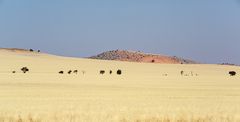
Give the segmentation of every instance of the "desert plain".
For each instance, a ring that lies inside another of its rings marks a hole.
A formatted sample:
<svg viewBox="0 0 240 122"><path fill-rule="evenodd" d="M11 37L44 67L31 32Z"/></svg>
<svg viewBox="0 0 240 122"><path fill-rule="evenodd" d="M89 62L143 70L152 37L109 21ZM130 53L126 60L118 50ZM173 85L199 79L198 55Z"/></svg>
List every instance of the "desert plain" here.
<svg viewBox="0 0 240 122"><path fill-rule="evenodd" d="M240 122L240 75L230 76L228 71L234 71L240 74L240 67L223 65L209 64L160 64L111 61L77 58L66 57L34 52L12 51L1 49L0 52L0 122L97 122ZM29 72L23 73L20 69L23 67L29 67ZM67 74L68 70L78 70L78 73ZM115 74L118 69L122 71L121 75ZM106 71L105 74L99 74L100 69ZM64 71L64 74L59 74L59 71ZM112 75L108 72L112 70Z"/></svg>

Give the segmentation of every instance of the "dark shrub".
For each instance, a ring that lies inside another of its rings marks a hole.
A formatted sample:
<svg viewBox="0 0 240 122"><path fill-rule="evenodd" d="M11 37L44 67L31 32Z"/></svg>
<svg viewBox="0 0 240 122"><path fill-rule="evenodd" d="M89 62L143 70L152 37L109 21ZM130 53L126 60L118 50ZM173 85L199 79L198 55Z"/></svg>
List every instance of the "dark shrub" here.
<svg viewBox="0 0 240 122"><path fill-rule="evenodd" d="M119 70L117 70L117 74L120 75L122 74L122 72L119 68Z"/></svg>
<svg viewBox="0 0 240 122"><path fill-rule="evenodd" d="M234 71L229 71L230 76L235 76L237 73Z"/></svg>
<svg viewBox="0 0 240 122"><path fill-rule="evenodd" d="M74 70L73 73L77 74L78 72L78 70Z"/></svg>
<svg viewBox="0 0 240 122"><path fill-rule="evenodd" d="M181 71L181 75L185 74L184 73L184 71Z"/></svg>
<svg viewBox="0 0 240 122"><path fill-rule="evenodd" d="M101 75L105 74L105 71L104 70L100 70L100 74L103 74Z"/></svg>
<svg viewBox="0 0 240 122"><path fill-rule="evenodd" d="M28 72L30 70L26 67L22 67L24 68L21 68L21 71L24 73Z"/></svg>
<svg viewBox="0 0 240 122"><path fill-rule="evenodd" d="M64 71L59 71L59 74L64 74Z"/></svg>

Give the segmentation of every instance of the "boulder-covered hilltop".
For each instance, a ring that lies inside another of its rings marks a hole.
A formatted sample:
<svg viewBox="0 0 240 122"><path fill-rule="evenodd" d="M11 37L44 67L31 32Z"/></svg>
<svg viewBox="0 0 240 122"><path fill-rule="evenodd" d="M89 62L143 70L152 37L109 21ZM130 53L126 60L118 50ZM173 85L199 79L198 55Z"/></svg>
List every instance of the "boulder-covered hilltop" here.
<svg viewBox="0 0 240 122"><path fill-rule="evenodd" d="M90 57L89 58L93 59L110 60L123 61L136 62L151 63L155 63L172 64L196 64L197 62L190 60L181 58L174 56L168 56L162 55L150 54L144 53L137 51L139 52L134 51L118 50L112 50L114 51L110 51L104 52L98 55Z"/></svg>

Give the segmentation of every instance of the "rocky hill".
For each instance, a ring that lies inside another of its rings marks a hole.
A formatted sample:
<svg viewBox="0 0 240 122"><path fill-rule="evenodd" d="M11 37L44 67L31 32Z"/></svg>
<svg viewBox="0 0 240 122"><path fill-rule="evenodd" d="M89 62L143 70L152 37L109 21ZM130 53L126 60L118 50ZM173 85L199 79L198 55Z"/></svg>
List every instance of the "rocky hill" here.
<svg viewBox="0 0 240 122"><path fill-rule="evenodd" d="M90 57L89 58L93 59L110 60L123 61L136 62L153 63L173 64L196 64L197 62L190 60L181 58L174 56L166 56L162 55L148 54L140 52L133 51L117 50L112 50L114 51L110 51L104 52L98 55Z"/></svg>

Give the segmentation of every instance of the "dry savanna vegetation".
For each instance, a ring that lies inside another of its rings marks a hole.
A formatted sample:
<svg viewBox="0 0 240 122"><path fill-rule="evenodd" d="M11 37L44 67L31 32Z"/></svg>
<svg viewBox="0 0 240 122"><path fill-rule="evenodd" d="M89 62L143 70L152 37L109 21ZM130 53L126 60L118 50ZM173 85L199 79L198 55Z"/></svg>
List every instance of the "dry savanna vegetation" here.
<svg viewBox="0 0 240 122"><path fill-rule="evenodd" d="M240 122L240 75L230 76L228 71L234 71L240 74L240 68L235 66L214 65L202 64L166 64L138 63L85 59L69 58L56 56L40 53L35 53L1 50L0 51L0 122L97 122ZM67 74L69 70L77 70L78 73ZM28 71L24 74L20 68L27 67ZM121 69L121 75L117 75L117 69ZM100 74L100 70L105 70L104 74ZM63 74L58 73L63 70Z"/></svg>

